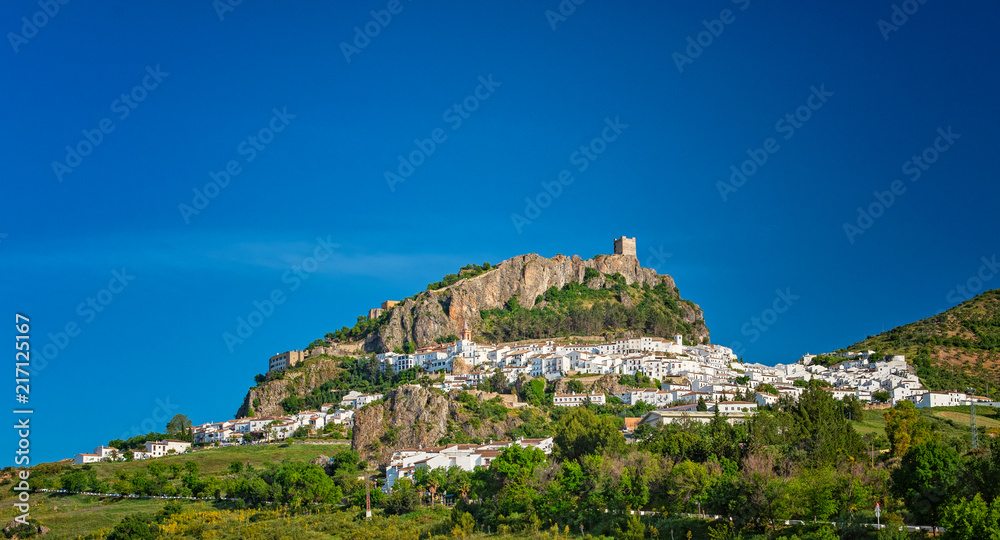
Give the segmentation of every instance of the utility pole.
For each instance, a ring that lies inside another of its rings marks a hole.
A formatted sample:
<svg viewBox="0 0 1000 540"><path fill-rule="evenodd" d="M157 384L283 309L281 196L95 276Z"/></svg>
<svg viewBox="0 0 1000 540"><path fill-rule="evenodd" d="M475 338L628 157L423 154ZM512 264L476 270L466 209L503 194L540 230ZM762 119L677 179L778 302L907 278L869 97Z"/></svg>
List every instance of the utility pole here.
<svg viewBox="0 0 1000 540"><path fill-rule="evenodd" d="M370 489L369 491L370 477L366 473L365 479L366 493L366 519L371 519L372 515L370 504Z"/></svg>
<svg viewBox="0 0 1000 540"><path fill-rule="evenodd" d="M975 403L974 391L971 387L967 387L967 391L969 392L970 408L971 445L971 449L975 449L978 448L978 432L976 424Z"/></svg>

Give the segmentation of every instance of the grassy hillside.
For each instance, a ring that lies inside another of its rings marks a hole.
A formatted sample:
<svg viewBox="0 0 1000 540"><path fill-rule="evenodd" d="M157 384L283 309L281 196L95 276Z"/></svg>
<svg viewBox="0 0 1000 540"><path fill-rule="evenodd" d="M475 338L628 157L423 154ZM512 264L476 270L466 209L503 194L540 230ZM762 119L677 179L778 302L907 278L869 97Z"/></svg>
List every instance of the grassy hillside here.
<svg viewBox="0 0 1000 540"><path fill-rule="evenodd" d="M977 394L984 395L989 383L991 398L1000 399L1000 288L982 294L942 313L916 322L894 328L875 336L871 336L850 346L849 350L873 350L880 354L903 354L917 369L917 374L929 389L966 391L971 386Z"/></svg>

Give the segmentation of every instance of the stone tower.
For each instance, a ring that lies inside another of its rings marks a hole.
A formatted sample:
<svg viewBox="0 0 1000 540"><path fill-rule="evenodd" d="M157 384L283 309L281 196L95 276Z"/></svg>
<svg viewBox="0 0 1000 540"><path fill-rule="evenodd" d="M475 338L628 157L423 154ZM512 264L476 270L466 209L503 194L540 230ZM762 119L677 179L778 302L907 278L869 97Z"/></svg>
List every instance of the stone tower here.
<svg viewBox="0 0 1000 540"><path fill-rule="evenodd" d="M461 332L461 336L460 339L466 341L471 341L471 331L468 326L467 323L465 323Z"/></svg>
<svg viewBox="0 0 1000 540"><path fill-rule="evenodd" d="M628 238L623 236L614 240L614 254L637 256L636 245L636 237Z"/></svg>

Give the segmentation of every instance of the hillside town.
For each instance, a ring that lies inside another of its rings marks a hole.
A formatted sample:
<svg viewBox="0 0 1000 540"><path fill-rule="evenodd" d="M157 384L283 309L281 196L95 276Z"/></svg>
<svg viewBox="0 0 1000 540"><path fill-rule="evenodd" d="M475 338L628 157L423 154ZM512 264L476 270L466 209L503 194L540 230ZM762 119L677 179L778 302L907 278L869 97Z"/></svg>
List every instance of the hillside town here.
<svg viewBox="0 0 1000 540"><path fill-rule="evenodd" d="M485 345L474 342L466 325L459 339L452 344L418 349L410 354L391 352L376 354L381 370L397 372L415 368L445 375L436 387L446 391L475 387L499 370L511 384L520 377L542 377L549 381L592 375L639 375L659 382L657 388L631 388L615 396L558 394L553 405L573 406L588 400L596 404L605 404L607 398L616 397L628 406L643 402L655 407L663 407L680 402L721 404L749 393L758 406L774 405L783 396L797 398L811 381L817 381L840 400L852 395L863 403L884 402L893 405L902 400L911 400L918 408L989 403L988 398L957 392L933 392L925 389L902 354L877 358L874 351L842 351L821 355L805 354L796 363L771 366L742 363L728 346L686 343L680 334L672 340L645 336L624 338L604 343L557 343L549 341L519 345ZM311 351L288 351L269 359L269 371L287 369L310 357ZM819 356L839 358L839 362L827 365L812 362ZM765 384L775 392L756 390ZM361 395L351 399L380 399Z"/></svg>
<svg viewBox="0 0 1000 540"><path fill-rule="evenodd" d="M553 406L605 405L613 398L628 406L644 403L654 408L640 423L710 421L716 412L731 422L739 422L761 407L776 405L783 395L795 400L813 380L827 388L836 399L856 398L863 403L883 402L892 405L908 399L918 408L976 404L999 406L987 398L958 392L933 392L924 388L903 356L876 358L874 351L827 353L843 360L828 366L813 362L817 355L806 354L796 363L771 366L742 363L728 347L706 344L687 344L679 334L673 340L644 336L623 338L604 343L557 343L550 341L526 344L485 345L474 342L466 325L460 338L451 344L419 349L410 354L390 352L376 355L381 371L419 368L428 373L442 375L432 386L446 392L475 387L499 371L511 384L520 377L540 377L550 381L596 375L641 376L654 382L654 387L629 387L614 395L596 392L555 393ZM352 429L354 411L384 397L351 390L340 402L289 415L241 418L192 426L193 443L173 440L145 442L146 448L123 451L105 445L75 456L75 464L130 459L150 459L187 451L193 446L283 441L302 428L317 434L330 425ZM403 448L394 460L402 469L443 456L456 463L482 464L499 443L483 446L444 447L411 453ZM268 359L268 373L290 369L323 350L293 350L278 354ZM508 406L524 406L516 401Z"/></svg>

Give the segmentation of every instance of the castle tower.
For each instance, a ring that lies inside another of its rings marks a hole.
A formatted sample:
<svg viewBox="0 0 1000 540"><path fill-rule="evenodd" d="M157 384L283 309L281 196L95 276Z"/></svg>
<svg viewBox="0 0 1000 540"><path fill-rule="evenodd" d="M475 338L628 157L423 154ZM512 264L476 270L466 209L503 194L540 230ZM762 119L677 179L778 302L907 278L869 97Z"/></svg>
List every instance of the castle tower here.
<svg viewBox="0 0 1000 540"><path fill-rule="evenodd" d="M466 341L471 341L471 331L468 326L467 323L464 323L461 333L460 339Z"/></svg>
<svg viewBox="0 0 1000 540"><path fill-rule="evenodd" d="M636 243L636 238L634 237L630 238L623 236L614 240L614 254L623 255L630 255L637 258Z"/></svg>

